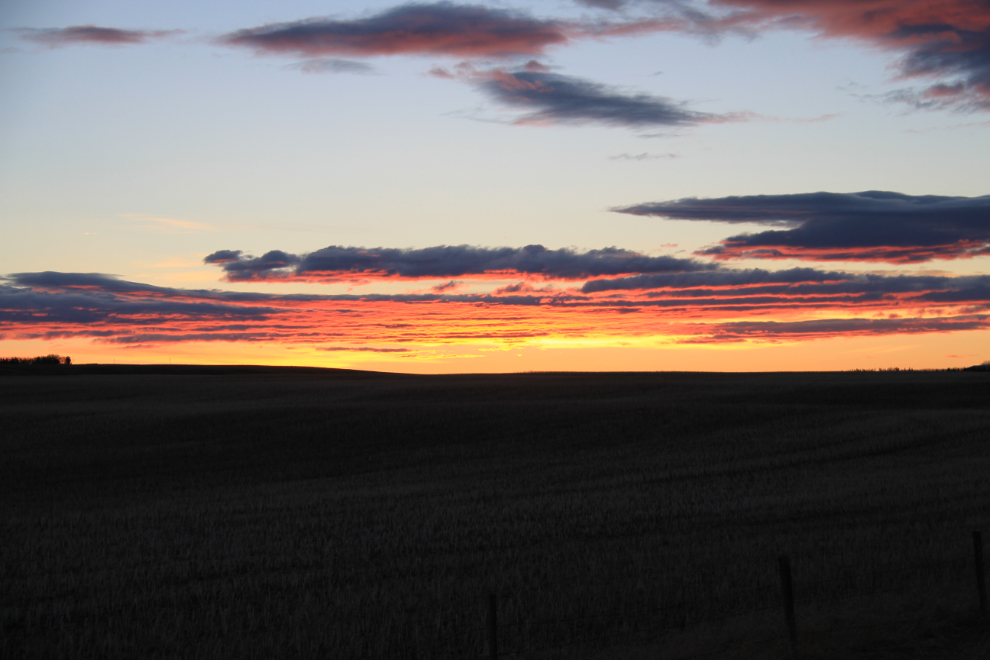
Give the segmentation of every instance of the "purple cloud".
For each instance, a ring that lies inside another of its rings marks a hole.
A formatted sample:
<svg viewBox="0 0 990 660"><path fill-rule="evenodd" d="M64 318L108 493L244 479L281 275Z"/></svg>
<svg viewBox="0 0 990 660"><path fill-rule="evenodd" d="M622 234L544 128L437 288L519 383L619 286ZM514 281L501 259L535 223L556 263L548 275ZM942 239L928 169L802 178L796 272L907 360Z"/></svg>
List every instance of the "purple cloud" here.
<svg viewBox="0 0 990 660"><path fill-rule="evenodd" d="M143 44L150 40L166 37L180 32L176 30L132 30L103 27L91 25L82 25L63 28L49 28L45 29L23 28L17 29L23 39L52 47L59 47L82 44L109 45L130 45Z"/></svg>

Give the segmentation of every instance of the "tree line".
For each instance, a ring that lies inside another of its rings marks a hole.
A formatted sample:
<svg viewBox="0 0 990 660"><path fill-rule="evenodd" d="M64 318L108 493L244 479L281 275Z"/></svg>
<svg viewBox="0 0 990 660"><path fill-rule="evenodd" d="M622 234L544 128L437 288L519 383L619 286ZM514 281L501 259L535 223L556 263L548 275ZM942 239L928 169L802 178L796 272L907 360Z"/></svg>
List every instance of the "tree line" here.
<svg viewBox="0 0 990 660"><path fill-rule="evenodd" d="M0 358L0 365L71 365L71 356L62 356L55 354L50 354L45 356L39 356L31 358L13 357Z"/></svg>

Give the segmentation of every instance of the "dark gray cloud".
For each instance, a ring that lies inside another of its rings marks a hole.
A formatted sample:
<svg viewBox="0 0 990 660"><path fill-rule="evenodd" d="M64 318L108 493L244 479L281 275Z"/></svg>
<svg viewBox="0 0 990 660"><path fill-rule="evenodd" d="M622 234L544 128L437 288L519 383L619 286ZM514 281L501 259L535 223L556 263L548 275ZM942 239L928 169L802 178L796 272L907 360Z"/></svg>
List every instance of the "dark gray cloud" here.
<svg viewBox="0 0 990 660"><path fill-rule="evenodd" d="M36 305L56 301L55 294L66 304L52 310L72 315L87 315L91 320L117 314L115 306L120 305L149 317L149 323L156 321L151 317L182 313L225 316L229 314L264 319L285 304L312 303L316 304L329 301L360 302L492 302L508 305L539 305L546 295L494 296L483 294L405 293L395 294L274 294L213 290L179 289L126 281L111 275L95 273L70 273L47 271L10 274L0 279L10 284L0 284L0 295L13 297L0 304L0 309L9 312L39 309Z"/></svg>
<svg viewBox="0 0 990 660"><path fill-rule="evenodd" d="M113 336L96 338L97 343L128 345L149 345L165 343L204 342L221 341L225 342L246 341L278 341L281 337L281 333L275 332L229 332L217 331L212 328L207 332L198 332L194 333L174 332L119 334Z"/></svg>
<svg viewBox="0 0 990 660"><path fill-rule="evenodd" d="M235 292L215 292L174 289L124 281L106 275L49 272L11 274L4 279L12 285L0 285L0 323L27 322L34 318L50 323L95 324L103 323L126 317L133 326L159 323L166 318L189 318L222 320L264 320L277 310L273 307L255 304L274 299L263 294L250 294L240 299Z"/></svg>
<svg viewBox="0 0 990 660"><path fill-rule="evenodd" d="M221 41L227 45L248 47L263 53L316 57L331 55L354 56L370 56L408 54L442 55L466 58L485 58L540 54L549 46L568 42L568 25L558 21L537 19L521 12L474 5L461 5L447 2L428 4L404 4L366 18L349 20L318 18L239 30L224 36Z"/></svg>
<svg viewBox="0 0 990 660"><path fill-rule="evenodd" d="M91 25L82 25L63 28L36 29L32 28L20 28L16 30L23 39L53 47L83 44L112 45L130 45L141 44L153 39L169 36L180 32L176 30L132 30L103 27Z"/></svg>
<svg viewBox="0 0 990 660"><path fill-rule="evenodd" d="M778 271L768 271L760 269L728 270L694 273L643 275L587 281L581 288L581 293L637 292L655 304L668 307L675 306L743 307L751 309L767 305L785 307L789 304L806 306L850 308L883 305L894 307L904 304L914 306L974 305L982 309L990 303L990 276L947 277L943 276L857 274L801 268Z"/></svg>
<svg viewBox="0 0 990 660"><path fill-rule="evenodd" d="M758 286L779 285L792 286L796 284L834 282L845 281L853 277L847 273L822 271L809 268L794 268L780 271L769 271L761 269L728 270L724 269L702 272L634 275L626 277L590 280L583 285L581 291L585 293L594 293L606 291L664 289L712 289L721 288L737 290L743 287L750 288Z"/></svg>
<svg viewBox="0 0 990 660"><path fill-rule="evenodd" d="M273 250L259 257L244 256L240 251L222 250L205 257L205 263L219 265L229 281L263 280L293 278L334 281L346 281L361 278L399 278L420 279L491 275L530 275L553 279L575 280L592 277L638 273L679 272L713 269L711 265L689 259L683 259L667 256L649 256L613 247L583 252L567 249L549 249L539 245L494 248L460 245L411 249L331 246L299 256Z"/></svg>
<svg viewBox="0 0 990 660"><path fill-rule="evenodd" d="M576 0L577 3L587 7L617 11L619 10L628 4L628 0Z"/></svg>
<svg viewBox="0 0 990 660"><path fill-rule="evenodd" d="M220 266L227 275L227 279L232 280L268 279L273 275L277 276L284 273L285 269L298 265L301 261L301 257L278 250L269 251L260 257L245 256L240 250L221 250L211 254L204 258L204 263Z"/></svg>
<svg viewBox="0 0 990 660"><path fill-rule="evenodd" d="M816 193L781 195L762 195L704 199L691 198L612 209L617 212L682 220L773 225L781 229L731 236L720 244L698 253L722 260L740 258L775 259L788 258L818 260L881 261L893 263L925 262L934 259L956 259L990 254L990 196L975 197L915 196L891 192L869 191L857 193Z"/></svg>
<svg viewBox="0 0 990 660"><path fill-rule="evenodd" d="M68 291L81 293L90 292L147 296L164 300L176 299L180 297L188 300L225 302L256 303L279 299L301 301L320 299L318 295L300 294L291 294L280 296L260 293L179 289L150 285L122 280L113 275L97 273L69 273L50 271L42 272L14 273L0 279L5 280L18 287L28 287L38 290Z"/></svg>
<svg viewBox="0 0 990 660"><path fill-rule="evenodd" d="M974 314L950 317L915 318L847 319L828 319L797 321L749 321L699 325L699 336L683 340L679 343L698 344L740 342L746 340L806 340L832 338L839 336L880 336L898 334L940 333L990 329L990 315Z"/></svg>
<svg viewBox="0 0 990 660"><path fill-rule="evenodd" d="M496 70L477 77L477 84L485 93L502 104L528 111L517 123L543 124L552 123L595 123L636 128L660 126L688 126L704 123L713 123L737 120L739 118L690 110L685 104L667 98L642 94L627 94L613 87L571 76L535 70L523 70L511 72Z"/></svg>

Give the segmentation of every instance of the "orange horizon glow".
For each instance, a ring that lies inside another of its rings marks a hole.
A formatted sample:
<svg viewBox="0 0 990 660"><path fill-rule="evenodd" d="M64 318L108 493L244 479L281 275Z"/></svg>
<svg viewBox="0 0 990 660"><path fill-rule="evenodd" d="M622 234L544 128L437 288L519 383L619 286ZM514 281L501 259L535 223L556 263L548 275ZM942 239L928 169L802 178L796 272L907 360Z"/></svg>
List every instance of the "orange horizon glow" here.
<svg viewBox="0 0 990 660"><path fill-rule="evenodd" d="M609 346L555 346L551 343L520 345L464 344L457 346L421 347L409 353L399 354L347 351L321 352L311 347L237 342L193 342L137 348L116 346L75 339L59 341L20 340L4 342L4 355L24 357L54 353L71 356L74 364L153 364L307 366L421 374L484 373L515 373L535 371L579 372L646 371L709 372L843 371L893 368L922 370L967 367L990 360L990 331L979 331L952 335L944 334L901 337L839 337L772 344L652 345L648 342L617 344Z"/></svg>

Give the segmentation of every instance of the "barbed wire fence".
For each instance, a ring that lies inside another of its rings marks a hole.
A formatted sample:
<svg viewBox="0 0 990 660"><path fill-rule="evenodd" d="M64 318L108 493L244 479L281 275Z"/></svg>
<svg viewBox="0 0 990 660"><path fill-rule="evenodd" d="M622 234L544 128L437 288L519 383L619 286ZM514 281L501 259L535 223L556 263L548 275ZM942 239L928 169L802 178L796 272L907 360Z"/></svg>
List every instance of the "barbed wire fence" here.
<svg viewBox="0 0 990 660"><path fill-rule="evenodd" d="M831 635L877 626L873 623L834 619L828 625L803 628L800 612L811 607L822 613L832 606L860 598L902 594L928 586L950 582L963 589L959 606L968 611L978 611L984 622L989 618L982 533L972 532L973 554L894 568L857 569L855 564L832 567L829 580L801 580L801 556L793 564L788 556L777 557L778 583L729 592L721 600L738 604L726 608L707 600L684 600L664 606L647 605L623 607L621 612L614 611L573 617L500 620L498 594L487 594L487 621L406 648L403 655L410 660L450 658L489 660L530 657L562 658L575 650L605 649L611 646L656 643L700 629L768 615L776 610L780 615L777 632L747 637L748 646L777 643L796 660L800 655L802 634ZM700 660L725 654L724 649L710 651L675 653L665 657L678 660Z"/></svg>

